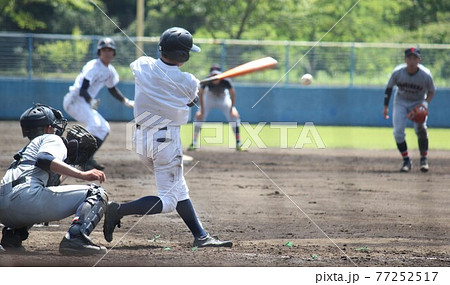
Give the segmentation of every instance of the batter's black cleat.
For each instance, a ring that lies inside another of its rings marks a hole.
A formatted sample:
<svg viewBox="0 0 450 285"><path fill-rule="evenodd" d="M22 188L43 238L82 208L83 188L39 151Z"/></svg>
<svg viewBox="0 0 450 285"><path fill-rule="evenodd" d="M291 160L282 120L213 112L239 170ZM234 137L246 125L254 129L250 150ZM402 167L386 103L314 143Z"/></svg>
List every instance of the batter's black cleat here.
<svg viewBox="0 0 450 285"><path fill-rule="evenodd" d="M63 255L73 255L82 256L100 254L105 254L107 251L105 247L96 245L87 237L83 236L79 236L68 239L64 237L60 244L59 248L59 252Z"/></svg>
<svg viewBox="0 0 450 285"><path fill-rule="evenodd" d="M411 160L409 159L407 159L403 161L403 164L400 170L400 172L409 172L411 170L412 166Z"/></svg>
<svg viewBox="0 0 450 285"><path fill-rule="evenodd" d="M427 162L427 157L421 157L420 162L420 170L423 172L428 172L429 168L428 161Z"/></svg>
<svg viewBox="0 0 450 285"><path fill-rule="evenodd" d="M119 228L121 227L120 221L123 216L119 215L118 212L119 204L115 202L109 202L106 210L103 228L104 237L107 242L111 242L113 239L113 233L116 226Z"/></svg>
<svg viewBox="0 0 450 285"><path fill-rule="evenodd" d="M206 236L202 238L195 238L193 245L195 247L227 247L231 248L233 245L234 244L230 241L222 241L220 240L216 237L211 237L208 233L207 236Z"/></svg>

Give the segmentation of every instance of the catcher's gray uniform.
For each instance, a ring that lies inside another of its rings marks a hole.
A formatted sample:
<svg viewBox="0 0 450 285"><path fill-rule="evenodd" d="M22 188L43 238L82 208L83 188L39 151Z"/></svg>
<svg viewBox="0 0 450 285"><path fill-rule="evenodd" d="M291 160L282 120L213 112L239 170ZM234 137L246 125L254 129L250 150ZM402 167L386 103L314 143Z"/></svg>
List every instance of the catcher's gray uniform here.
<svg viewBox="0 0 450 285"><path fill-rule="evenodd" d="M78 185L56 186L47 187L50 177L50 173L36 166L35 166L37 154L41 152L46 152L52 155L57 159L62 160L66 159L67 151L62 139L58 136L51 134L45 134L34 139L27 145L22 155L22 159L16 167L9 168L6 173L1 182L0 198L0 219L2 223L11 228L19 228L43 222L59 220L67 217L75 213L79 205L86 199L88 190L91 186L83 185Z"/></svg>
<svg viewBox="0 0 450 285"><path fill-rule="evenodd" d="M60 186L60 175L52 171L73 176L79 174L84 178L91 179L104 177L103 173L96 170L84 173L77 170L64 162L68 155L68 149L65 142L61 136L64 132L67 121L62 116L61 112L48 106L37 104L24 112L20 119L23 135L28 137L30 141L27 145L14 155L14 159L1 181L0 192L0 222L5 225L2 231L1 245L8 250L23 250L22 241L28 239L28 231L34 224L63 219L71 215L76 214L66 235L61 242L59 250L63 254L99 254L106 252L106 248L95 245L88 237L102 217L108 200L104 189L94 184L88 185L76 185ZM73 147L77 145L78 151L82 151L85 143L80 137L79 141L69 141L67 145L71 150L76 151ZM79 161L73 153L69 151L69 158ZM58 135L54 134L55 128ZM91 140L96 141L91 135Z"/></svg>

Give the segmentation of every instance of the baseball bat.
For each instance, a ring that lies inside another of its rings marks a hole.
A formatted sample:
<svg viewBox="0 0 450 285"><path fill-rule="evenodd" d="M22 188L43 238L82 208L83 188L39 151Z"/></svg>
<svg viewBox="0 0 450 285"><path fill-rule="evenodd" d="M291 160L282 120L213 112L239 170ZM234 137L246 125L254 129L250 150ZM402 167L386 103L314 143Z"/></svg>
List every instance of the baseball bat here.
<svg viewBox="0 0 450 285"><path fill-rule="evenodd" d="M209 77L200 81L200 83L206 83L211 81L239 76L250 73L270 68L276 66L277 62L278 61L271 57L266 57L251 61L230 69L224 72L214 76Z"/></svg>

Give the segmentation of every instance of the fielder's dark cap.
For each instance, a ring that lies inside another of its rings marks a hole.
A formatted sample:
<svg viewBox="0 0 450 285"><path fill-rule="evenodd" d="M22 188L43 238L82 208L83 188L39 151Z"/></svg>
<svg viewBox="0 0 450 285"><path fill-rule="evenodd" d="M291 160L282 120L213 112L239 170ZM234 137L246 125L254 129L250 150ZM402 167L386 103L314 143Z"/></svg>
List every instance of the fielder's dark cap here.
<svg viewBox="0 0 450 285"><path fill-rule="evenodd" d="M421 58L420 51L420 50L421 49L412 47L405 50L405 57L407 57L411 55L414 55L420 58Z"/></svg>
<svg viewBox="0 0 450 285"><path fill-rule="evenodd" d="M214 71L219 71L221 72L222 70L220 66L221 65L215 64L213 65L212 65L210 69L210 73Z"/></svg>

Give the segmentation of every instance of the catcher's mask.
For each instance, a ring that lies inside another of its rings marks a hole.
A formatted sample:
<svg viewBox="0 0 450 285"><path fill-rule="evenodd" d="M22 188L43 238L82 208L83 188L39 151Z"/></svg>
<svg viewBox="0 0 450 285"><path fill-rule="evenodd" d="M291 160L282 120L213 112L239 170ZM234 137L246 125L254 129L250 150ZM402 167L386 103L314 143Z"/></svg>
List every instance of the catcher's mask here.
<svg viewBox="0 0 450 285"><path fill-rule="evenodd" d="M109 38L110 37L107 37L100 39L97 45L97 55L100 55L100 50L103 48L111 48L113 51L114 49L114 57L116 54L116 45L113 39Z"/></svg>
<svg viewBox="0 0 450 285"><path fill-rule="evenodd" d="M163 56L181 63L189 60L189 52L191 51L200 53L201 49L193 43L193 38L189 31L182 28L176 27L172 27L163 32L160 38L159 46L159 50Z"/></svg>
<svg viewBox="0 0 450 285"><path fill-rule="evenodd" d="M45 127L50 126L55 129L55 135L62 136L65 130L67 123L67 119L65 119L60 111L52 107L37 103L34 106L28 109L21 115L20 119L20 123L22 130L23 137L27 137L31 140L40 135L45 134Z"/></svg>

